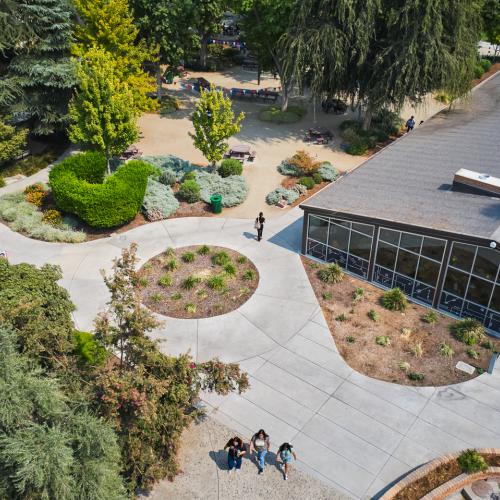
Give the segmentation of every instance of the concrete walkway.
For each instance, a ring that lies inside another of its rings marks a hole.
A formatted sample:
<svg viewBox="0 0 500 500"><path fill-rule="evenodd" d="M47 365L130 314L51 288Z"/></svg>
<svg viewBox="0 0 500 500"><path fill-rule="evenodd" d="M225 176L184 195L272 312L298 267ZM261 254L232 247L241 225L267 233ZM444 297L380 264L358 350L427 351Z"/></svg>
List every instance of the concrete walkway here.
<svg viewBox="0 0 500 500"><path fill-rule="evenodd" d="M500 367L491 375L485 374L469 382L448 387L411 388L371 379L352 370L338 353L298 255L302 219L300 209L293 209L266 224L263 242L255 242L252 220L212 218L188 218L167 220L139 227L125 234L82 244L52 244L27 239L0 224L0 247L7 250L12 263L59 264L63 271L62 285L68 289L77 308L74 317L78 329L89 330L97 313L104 308L108 295L98 270L110 270L113 258L132 242L138 242L138 254L143 262L171 246L177 247L195 244L219 245L235 249L253 260L261 275L257 291L240 309L219 317L195 320L168 319L165 327L154 333L164 352L176 354L190 350L195 359L204 360L217 355L224 361L239 362L251 376L251 389L242 395L223 398L206 395L205 400L212 415L222 423L242 433L247 438L262 426L270 435L274 450L283 441L293 442L300 459L299 466L341 492L356 498L367 498L410 469L442 453L469 447L500 447Z"/></svg>

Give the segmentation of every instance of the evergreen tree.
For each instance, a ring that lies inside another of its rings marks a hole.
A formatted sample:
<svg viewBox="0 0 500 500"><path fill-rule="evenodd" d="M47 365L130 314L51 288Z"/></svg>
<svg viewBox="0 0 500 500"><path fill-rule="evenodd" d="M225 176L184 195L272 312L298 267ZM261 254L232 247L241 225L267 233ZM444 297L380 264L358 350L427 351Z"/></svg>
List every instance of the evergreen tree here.
<svg viewBox="0 0 500 500"><path fill-rule="evenodd" d="M500 2L497 0L484 0L481 13L483 29L486 40L495 46L494 57L496 58L500 51Z"/></svg>
<svg viewBox="0 0 500 500"><path fill-rule="evenodd" d="M33 368L27 358L19 354L16 349L17 337L12 331L0 327L0 498L18 499L37 498L72 500L125 499L126 495L119 473L119 450L114 432L110 426L83 409L74 412L68 405L54 378L45 377L41 371Z"/></svg>
<svg viewBox="0 0 500 500"><path fill-rule="evenodd" d="M232 103L230 98L225 96L222 91L212 88L209 90L202 89L200 97L196 103L195 111L192 116L193 125L195 130L194 134L190 133L196 148L200 150L207 160L214 165L217 161L221 160L228 147L227 139L239 132L241 122L244 118L244 113L242 112L235 118L232 108Z"/></svg>
<svg viewBox="0 0 500 500"><path fill-rule="evenodd" d="M28 121L33 132L42 135L51 134L58 131L64 131L68 123L67 108L75 82L75 74L69 51L72 40L72 26L71 22L72 10L67 0L16 0L15 5L16 19L22 19L22 27L25 23L31 27L32 32L25 33L16 45L16 55L10 60L7 78L22 89L22 95L11 107L11 112L17 117Z"/></svg>
<svg viewBox="0 0 500 500"><path fill-rule="evenodd" d="M102 49L93 48L86 53L86 57L77 64L77 73L79 81L79 87L73 100L70 105L71 124L69 134L70 140L75 143L80 143L103 153L108 161L108 173L110 157L119 155L132 143L138 138L138 132L136 122L136 110L133 104L134 100L133 95L128 86L117 78L116 63L110 54Z"/></svg>
<svg viewBox="0 0 500 500"><path fill-rule="evenodd" d="M16 130L16 128L5 123L0 118L0 167L18 156L22 152L26 145L26 141L28 133L27 129Z"/></svg>
<svg viewBox="0 0 500 500"><path fill-rule="evenodd" d="M88 50L93 47L103 49L111 55L116 63L117 77L128 85L133 94L136 108L141 112L156 108L156 102L148 97L147 93L155 90L154 79L143 70L144 62L158 58L156 52L148 48L144 40L137 41L139 31L133 22L133 18L130 10L128 0L75 0L75 5L82 23L75 28L76 43L73 48L73 53L79 57L84 58Z"/></svg>

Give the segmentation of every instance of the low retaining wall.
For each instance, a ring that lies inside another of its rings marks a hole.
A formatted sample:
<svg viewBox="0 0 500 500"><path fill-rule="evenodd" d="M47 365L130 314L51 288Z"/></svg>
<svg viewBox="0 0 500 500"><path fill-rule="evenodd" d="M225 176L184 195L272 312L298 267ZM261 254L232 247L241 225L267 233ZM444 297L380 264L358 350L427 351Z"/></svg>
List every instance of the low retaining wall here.
<svg viewBox="0 0 500 500"><path fill-rule="evenodd" d="M427 463L405 477L381 496L379 500L391 500L406 487L428 474L440 466L455 460L459 457L463 450L457 453L444 455ZM477 480L483 479L493 474L495 475L500 474L500 467L489 467L486 471L470 474L461 474L425 495L421 500L439 500L452 493ZM480 449L475 450L482 455L500 455L500 448L484 448Z"/></svg>

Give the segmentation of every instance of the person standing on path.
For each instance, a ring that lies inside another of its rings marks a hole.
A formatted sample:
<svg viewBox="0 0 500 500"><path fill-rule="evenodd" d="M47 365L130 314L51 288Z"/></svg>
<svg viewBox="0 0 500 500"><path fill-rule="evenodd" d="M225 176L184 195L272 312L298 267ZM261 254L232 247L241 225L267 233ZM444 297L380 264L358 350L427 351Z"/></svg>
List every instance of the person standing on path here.
<svg viewBox="0 0 500 500"><path fill-rule="evenodd" d="M262 236L265 220L265 219L262 212L260 212L258 217L255 220L255 225L254 225L257 230L257 238L259 242L262 238Z"/></svg>
<svg viewBox="0 0 500 500"><path fill-rule="evenodd" d="M413 130L415 125L415 122L413 114L407 121L406 124L407 132L409 132Z"/></svg>
<svg viewBox="0 0 500 500"><path fill-rule="evenodd" d="M228 472L231 474L233 469L238 470L241 468L242 461L242 457L246 454L246 450L242 440L237 436L235 436L229 440L225 446L224 450L228 449Z"/></svg>
<svg viewBox="0 0 500 500"><path fill-rule="evenodd" d="M292 461L292 458L297 461L297 456L293 450L293 446L289 443L285 442L279 447L278 454L278 459L281 470L282 468L284 480L288 480L289 465Z"/></svg>
<svg viewBox="0 0 500 500"><path fill-rule="evenodd" d="M264 472L265 462L265 457L270 448L270 441L268 436L262 428L252 437L250 444L250 454L255 450L257 454L258 470L258 474L262 474Z"/></svg>

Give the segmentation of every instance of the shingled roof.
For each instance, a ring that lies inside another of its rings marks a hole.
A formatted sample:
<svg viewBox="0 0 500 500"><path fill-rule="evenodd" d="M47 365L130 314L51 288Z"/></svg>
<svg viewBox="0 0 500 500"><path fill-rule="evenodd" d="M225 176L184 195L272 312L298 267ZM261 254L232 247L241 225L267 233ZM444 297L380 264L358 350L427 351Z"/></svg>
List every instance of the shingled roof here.
<svg viewBox="0 0 500 500"><path fill-rule="evenodd" d="M500 198L476 193L460 192L452 187L454 173L461 168L489 174L500 179L500 72L491 78L473 91L470 100L450 112L443 111L366 161L352 172L301 204L301 208L324 210L342 214L349 214L423 227L464 235L500 241Z"/></svg>

